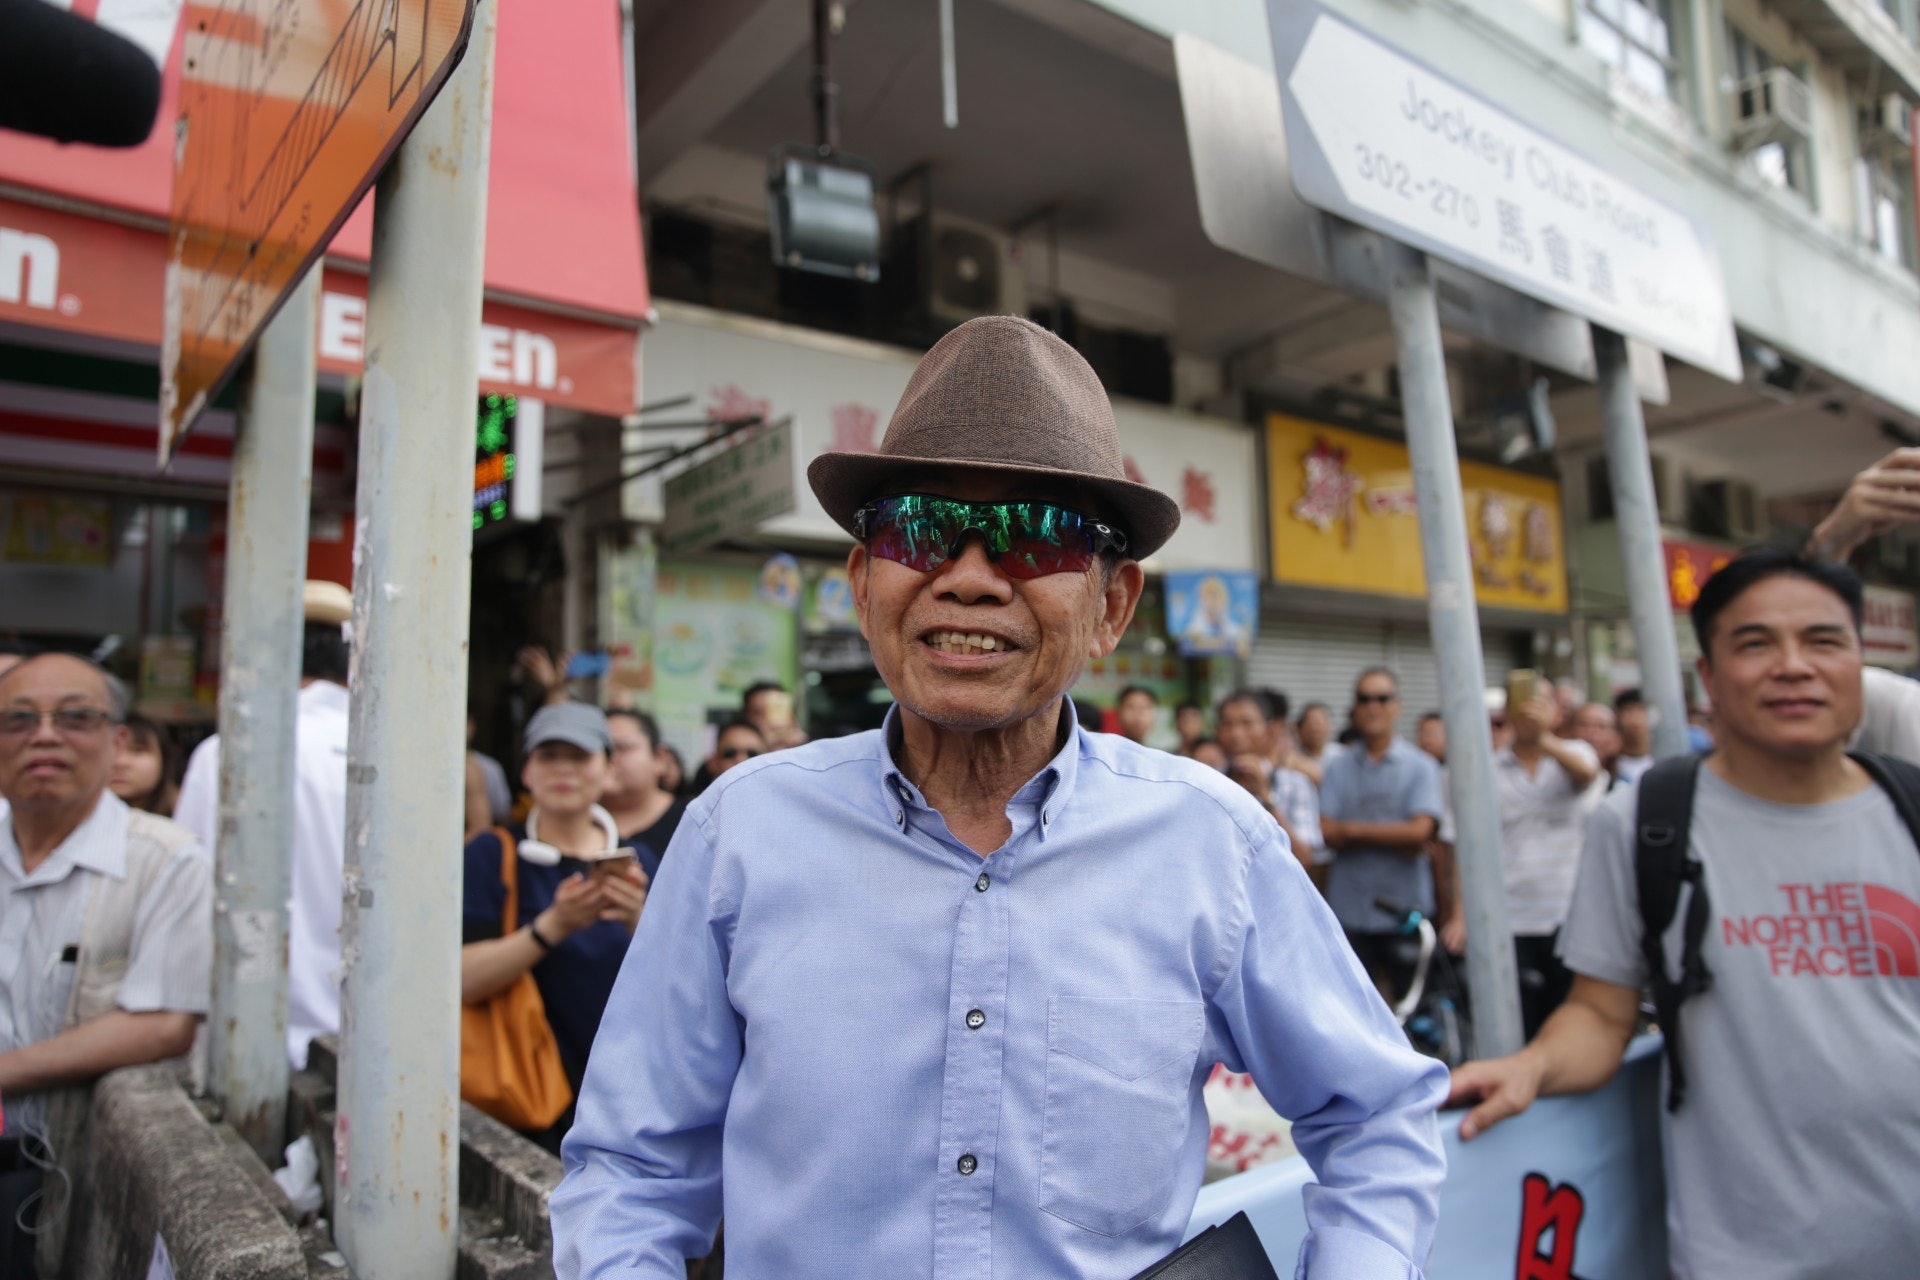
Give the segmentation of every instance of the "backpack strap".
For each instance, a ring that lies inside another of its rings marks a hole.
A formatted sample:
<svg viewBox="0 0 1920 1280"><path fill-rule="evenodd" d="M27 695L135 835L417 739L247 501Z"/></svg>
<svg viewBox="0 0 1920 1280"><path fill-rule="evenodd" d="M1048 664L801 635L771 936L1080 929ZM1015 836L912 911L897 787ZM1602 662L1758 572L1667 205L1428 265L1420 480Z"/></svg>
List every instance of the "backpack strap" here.
<svg viewBox="0 0 1920 1280"><path fill-rule="evenodd" d="M1850 758L1863 767L1889 797L1916 845L1920 848L1920 766L1902 758L1861 751L1849 752Z"/></svg>
<svg viewBox="0 0 1920 1280"><path fill-rule="evenodd" d="M517 929L518 887L517 843L511 832L503 827L497 826L492 829L502 845L502 857L501 878L505 893L502 938L510 936Z"/></svg>
<svg viewBox="0 0 1920 1280"><path fill-rule="evenodd" d="M1712 988L1712 976L1700 954L1711 915L1702 864L1690 854L1690 824L1700 759L1692 756L1661 761L1640 778L1636 809L1635 879L1643 926L1641 948L1669 1070L1668 1111L1677 1111L1685 1097L1687 1081L1681 1054L1680 1009L1685 1000ZM1663 939L1676 914L1683 884L1689 887L1679 980L1670 977Z"/></svg>

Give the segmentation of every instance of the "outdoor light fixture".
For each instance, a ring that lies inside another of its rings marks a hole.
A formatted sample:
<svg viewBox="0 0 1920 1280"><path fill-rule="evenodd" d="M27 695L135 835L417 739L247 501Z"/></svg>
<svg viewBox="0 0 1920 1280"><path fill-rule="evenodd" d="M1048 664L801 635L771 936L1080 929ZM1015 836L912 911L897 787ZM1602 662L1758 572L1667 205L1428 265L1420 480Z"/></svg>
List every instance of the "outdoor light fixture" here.
<svg viewBox="0 0 1920 1280"><path fill-rule="evenodd" d="M845 20L841 6L826 0L813 0L813 93L817 143L811 148L790 144L774 147L769 159L768 196L772 259L780 267L872 282L880 278L880 225L874 202L874 177L866 163L839 153L838 89L832 75L831 42Z"/></svg>
<svg viewBox="0 0 1920 1280"><path fill-rule="evenodd" d="M843 155L823 156L810 148L790 145L775 147L769 158L768 190L772 256L777 266L872 282L880 277L880 225L874 202L874 176L864 163Z"/></svg>

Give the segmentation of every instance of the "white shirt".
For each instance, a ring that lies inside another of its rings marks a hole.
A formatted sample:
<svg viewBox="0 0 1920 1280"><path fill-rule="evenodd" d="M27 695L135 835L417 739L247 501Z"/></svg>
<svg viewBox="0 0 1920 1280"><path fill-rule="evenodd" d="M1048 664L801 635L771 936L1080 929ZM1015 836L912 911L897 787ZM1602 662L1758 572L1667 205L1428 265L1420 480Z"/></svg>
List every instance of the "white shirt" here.
<svg viewBox="0 0 1920 1280"><path fill-rule="evenodd" d="M1495 757L1495 784L1500 813L1502 849L1511 931L1517 936L1552 935L1566 919L1577 876L1591 786L1576 787L1571 776L1552 758L1542 755L1531 774L1509 748ZM1591 745L1572 739L1565 744L1597 770L1599 761Z"/></svg>
<svg viewBox="0 0 1920 1280"><path fill-rule="evenodd" d="M104 789L92 813L31 872L25 872L11 821L0 822L0 1052L46 1041L61 1030L68 1008L88 898L96 877L122 878L126 875L129 809L123 801ZM209 1008L212 938L211 865L205 850L189 843L158 873L136 914L125 973L115 1003L130 1013L167 1010L204 1015ZM44 1097L35 1093L5 1098L7 1129L11 1134L44 1123Z"/></svg>
<svg viewBox="0 0 1920 1280"><path fill-rule="evenodd" d="M1628 756L1623 754L1617 758L1615 766L1617 781L1620 786L1626 786L1637 782L1642 775L1654 765L1655 759L1651 754L1642 756Z"/></svg>
<svg viewBox="0 0 1920 1280"><path fill-rule="evenodd" d="M305 1067L309 1042L317 1036L336 1034L339 1028L340 934L348 737L348 691L338 684L318 679L300 692L297 704L291 918L289 929L288 1053L294 1069ZM197 747L186 769L174 817L211 849L218 827L219 738L215 735Z"/></svg>
<svg viewBox="0 0 1920 1280"><path fill-rule="evenodd" d="M1902 758L1920 765L1920 682L1886 669L1868 666L1863 669L1863 719L1852 744L1855 748Z"/></svg>

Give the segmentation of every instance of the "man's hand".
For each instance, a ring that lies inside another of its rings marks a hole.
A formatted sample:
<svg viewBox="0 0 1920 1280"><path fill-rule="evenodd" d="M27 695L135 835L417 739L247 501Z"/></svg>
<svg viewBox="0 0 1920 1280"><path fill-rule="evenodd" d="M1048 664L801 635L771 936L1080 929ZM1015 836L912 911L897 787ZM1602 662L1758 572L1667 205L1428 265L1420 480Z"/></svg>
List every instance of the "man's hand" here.
<svg viewBox="0 0 1920 1280"><path fill-rule="evenodd" d="M565 672L573 656L572 651L554 652L540 646L530 645L520 649L515 665L542 691L543 706L566 701L569 697Z"/></svg>
<svg viewBox="0 0 1920 1280"><path fill-rule="evenodd" d="M1471 1140L1501 1121L1525 1111L1538 1096L1543 1069L1535 1057L1523 1051L1507 1057L1468 1062L1452 1070L1452 1090L1445 1105L1449 1107L1477 1103L1459 1125L1459 1134L1463 1140Z"/></svg>
<svg viewBox="0 0 1920 1280"><path fill-rule="evenodd" d="M1920 519L1920 447L1900 447L1855 477L1840 501L1814 531L1807 549L1814 557L1844 563L1860 545L1899 526Z"/></svg>
<svg viewBox="0 0 1920 1280"><path fill-rule="evenodd" d="M1514 731L1514 740L1517 744L1532 745L1549 736L1559 717L1557 703L1549 693L1540 693L1530 700L1509 709L1509 718Z"/></svg>
<svg viewBox="0 0 1920 1280"><path fill-rule="evenodd" d="M616 920L623 924L630 934L634 931L644 908L650 883L648 876L638 865L629 863L622 871L608 874L600 881L606 904L599 913L599 920Z"/></svg>
<svg viewBox="0 0 1920 1280"><path fill-rule="evenodd" d="M1439 940L1443 948L1449 955L1458 956L1464 954L1467 940L1467 930L1463 913L1455 909L1439 928Z"/></svg>

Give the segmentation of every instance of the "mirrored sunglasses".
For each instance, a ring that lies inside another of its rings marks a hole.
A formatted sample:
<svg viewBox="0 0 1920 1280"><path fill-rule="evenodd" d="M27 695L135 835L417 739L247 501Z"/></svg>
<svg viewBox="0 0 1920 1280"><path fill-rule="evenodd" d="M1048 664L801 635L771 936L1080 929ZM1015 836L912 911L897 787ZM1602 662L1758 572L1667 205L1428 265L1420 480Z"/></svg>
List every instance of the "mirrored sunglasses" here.
<svg viewBox="0 0 1920 1280"><path fill-rule="evenodd" d="M1105 548L1125 554L1127 537L1114 527L1057 504L1035 501L971 502L928 495L912 494L879 499L855 513L855 533L866 543L870 552L921 572L932 572L954 556L965 533L979 533L990 558L1012 579L1031 579L1058 573L1085 571Z"/></svg>

